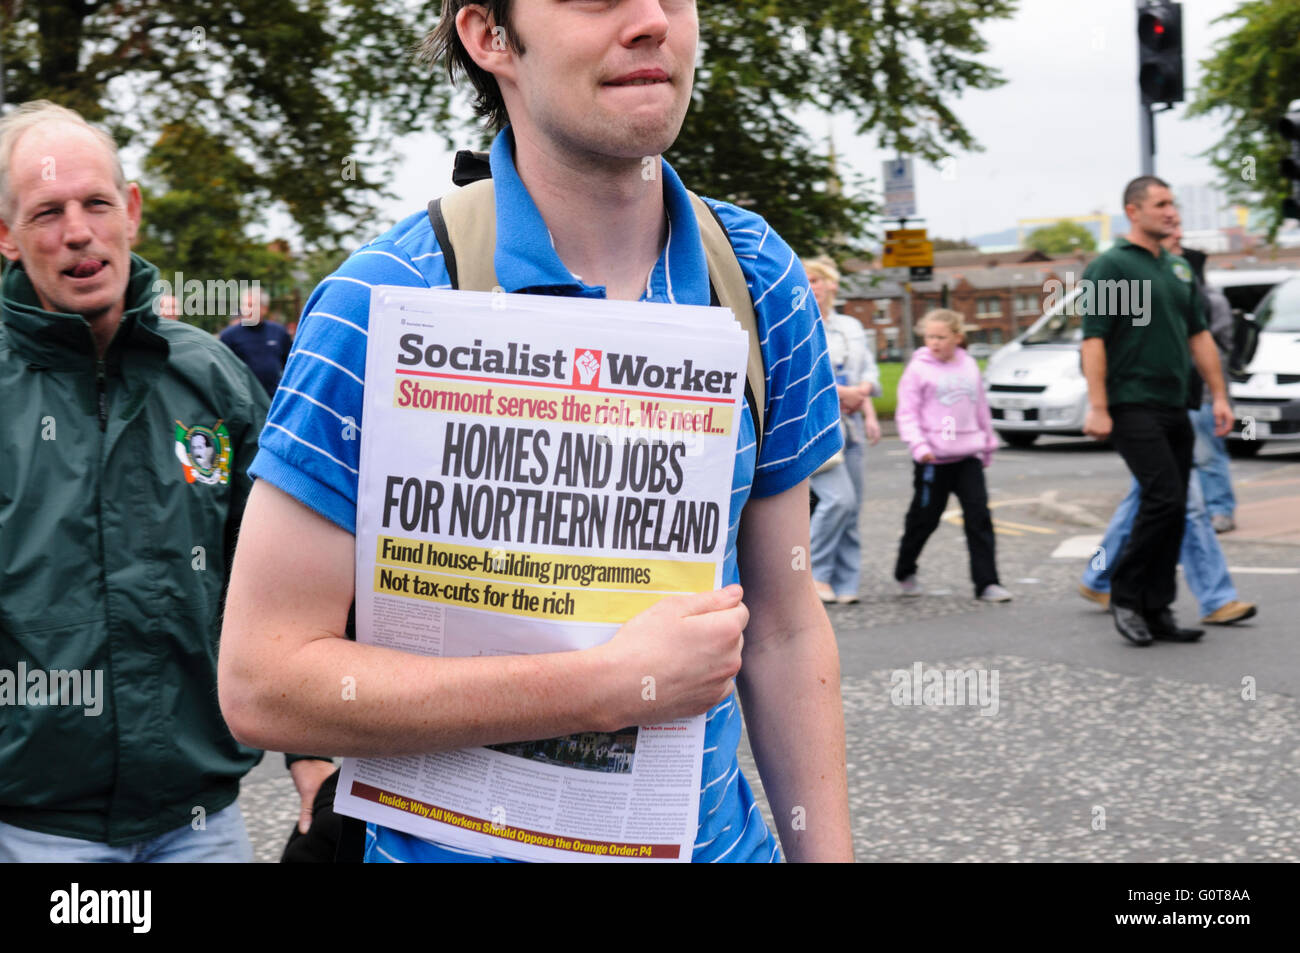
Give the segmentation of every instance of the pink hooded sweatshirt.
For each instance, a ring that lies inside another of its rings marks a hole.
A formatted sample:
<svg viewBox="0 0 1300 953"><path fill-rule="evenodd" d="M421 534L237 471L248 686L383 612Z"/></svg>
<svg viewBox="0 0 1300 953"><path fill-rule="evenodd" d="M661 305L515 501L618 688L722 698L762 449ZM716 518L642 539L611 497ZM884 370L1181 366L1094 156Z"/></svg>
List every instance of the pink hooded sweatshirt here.
<svg viewBox="0 0 1300 953"><path fill-rule="evenodd" d="M972 456L979 456L984 467L988 467L997 443L978 365L964 348L958 347L951 362L940 362L927 347L921 347L914 354L899 382L895 419L900 438L909 445L913 459L918 463L928 453L933 454L936 463L950 463Z"/></svg>

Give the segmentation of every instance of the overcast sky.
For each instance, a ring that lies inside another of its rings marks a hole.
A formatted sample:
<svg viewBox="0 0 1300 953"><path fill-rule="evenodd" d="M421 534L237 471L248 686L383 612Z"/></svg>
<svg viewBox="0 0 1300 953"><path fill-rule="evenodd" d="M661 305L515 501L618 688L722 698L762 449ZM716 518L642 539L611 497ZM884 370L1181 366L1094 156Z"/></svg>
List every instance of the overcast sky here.
<svg viewBox="0 0 1300 953"><path fill-rule="evenodd" d="M916 171L919 211L933 235L962 238L1014 226L1016 218L1121 212L1122 186L1139 172L1136 12L1134 0L1022 0L1020 12L1012 19L987 25L983 32L990 45L984 61L997 68L1009 82L998 90L971 93L954 103L954 111L986 151L957 156L954 181L945 181L938 169L919 165ZM1199 154L1215 143L1223 127L1212 119L1185 120L1186 103L1156 117L1156 173L1176 187L1212 182L1215 170ZM1200 62L1231 26L1210 22L1240 5L1236 0L1187 0L1183 4L1185 82L1189 100L1200 80ZM852 137L853 123L845 118L836 121L836 143L856 168L878 179L882 155L871 137Z"/></svg>
<svg viewBox="0 0 1300 953"><path fill-rule="evenodd" d="M971 93L954 103L954 111L987 151L957 156L954 181L944 180L938 168L917 165L918 209L932 235L954 238L983 234L1014 226L1017 218L1122 212L1119 195L1125 182L1139 172L1136 13L1134 0L1022 0L1016 17L983 27L990 48L983 58L1009 81L996 91ZM381 205L383 226L425 207L429 199L450 187L451 155L434 136L416 136L401 140L392 188L398 197ZM1210 183L1215 173L1199 154L1216 142L1220 128L1213 119L1186 120L1185 103L1157 117L1156 173L1177 186ZM1183 4L1186 81L1189 99L1201 76L1199 63L1227 29L1210 21L1238 6L1238 0L1186 0ZM850 117L814 118L809 131L822 138L832 126L842 162L878 181L883 154L875 146L874 135L854 136Z"/></svg>

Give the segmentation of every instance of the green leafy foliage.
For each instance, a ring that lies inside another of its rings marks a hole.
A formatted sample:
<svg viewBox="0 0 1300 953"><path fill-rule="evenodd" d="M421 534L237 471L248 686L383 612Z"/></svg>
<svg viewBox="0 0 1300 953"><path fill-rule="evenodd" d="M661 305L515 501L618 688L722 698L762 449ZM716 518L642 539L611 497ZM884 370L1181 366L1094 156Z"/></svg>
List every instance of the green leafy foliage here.
<svg viewBox="0 0 1300 953"><path fill-rule="evenodd" d="M1089 230L1078 223L1063 220L1052 225L1039 228L1028 235L1025 240L1026 247L1037 250L1049 255L1064 254L1080 251L1095 251L1097 246L1095 238Z"/></svg>
<svg viewBox="0 0 1300 953"><path fill-rule="evenodd" d="M162 278L172 283L177 270L187 279L210 280L258 280L270 294L290 281L289 257L247 237L253 213L244 198L257 179L256 172L223 140L204 129L188 123L168 123L144 162L148 179L159 184L157 191L145 185L144 207L148 212L143 218L140 237L135 250L160 268ZM225 327L230 314L186 315L184 319L212 332Z"/></svg>
<svg viewBox="0 0 1300 953"><path fill-rule="evenodd" d="M852 114L859 134L872 134L883 148L934 162L953 152L980 148L950 108L963 91L994 88L1004 82L995 71L974 59L987 48L977 29L986 21L1010 16L1016 8L1014 0L900 3L895 0L783 0L735 4L701 3L699 8L702 62L697 74L692 106L679 139L667 156L687 184L702 194L755 208L800 254L826 252L841 257L862 253L876 207L860 178L839 181L829 148L811 138L798 120L815 122L816 111Z"/></svg>
<svg viewBox="0 0 1300 953"><path fill-rule="evenodd" d="M1288 148L1275 127L1291 101L1300 99L1300 0L1248 0L1215 22L1236 23L1234 31L1217 45L1212 55L1202 62L1204 72L1199 92L1187 111L1189 116L1214 114L1223 121L1224 135L1207 153L1218 170L1227 195L1261 210L1272 238L1282 223L1281 204L1289 189L1278 168Z"/></svg>
<svg viewBox="0 0 1300 953"><path fill-rule="evenodd" d="M436 129L457 146L481 141L482 132L456 113L443 72L429 75L411 62L411 51L438 16L438 0L41 0L0 0L5 19L0 41L7 101L52 98L109 127L121 142L150 149L146 245L165 267L238 274L284 266L256 255L248 230L274 206L290 214L309 253L328 257L371 228L375 200L384 194L388 141L415 129ZM862 254L876 209L861 178L837 174L829 148L804 130L820 114L848 114L885 149L931 161L979 147L951 109L963 92L1000 86L998 73L977 60L987 50L978 28L1014 12L1017 0L781 0L781 2L700 3L702 56L690 113L669 159L692 189L760 211L800 253Z"/></svg>
<svg viewBox="0 0 1300 953"><path fill-rule="evenodd" d="M152 147L155 132L181 124L205 130L244 164L244 206L253 209L280 202L297 225L306 244L327 243L351 232L372 213L374 197L382 193L384 165L360 157L382 153L382 141L447 116L447 92L410 65L410 52L438 4L429 2L416 7L404 0L158 0L42 0L38 3L4 0L5 27L0 37L7 102L53 99L108 127L120 143Z"/></svg>

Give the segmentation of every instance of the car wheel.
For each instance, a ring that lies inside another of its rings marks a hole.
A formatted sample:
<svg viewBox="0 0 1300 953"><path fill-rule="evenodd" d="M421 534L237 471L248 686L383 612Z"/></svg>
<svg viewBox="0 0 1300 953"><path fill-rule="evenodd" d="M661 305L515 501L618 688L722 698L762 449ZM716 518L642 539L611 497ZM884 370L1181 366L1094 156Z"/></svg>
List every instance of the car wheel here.
<svg viewBox="0 0 1300 953"><path fill-rule="evenodd" d="M1016 448L1026 448L1032 446L1039 435L1031 432L1003 431L997 431L998 435L1002 439L1010 446Z"/></svg>
<svg viewBox="0 0 1300 953"><path fill-rule="evenodd" d="M1227 450L1230 456L1237 458L1248 458L1257 455L1261 449L1265 441L1253 440L1230 439L1226 441Z"/></svg>

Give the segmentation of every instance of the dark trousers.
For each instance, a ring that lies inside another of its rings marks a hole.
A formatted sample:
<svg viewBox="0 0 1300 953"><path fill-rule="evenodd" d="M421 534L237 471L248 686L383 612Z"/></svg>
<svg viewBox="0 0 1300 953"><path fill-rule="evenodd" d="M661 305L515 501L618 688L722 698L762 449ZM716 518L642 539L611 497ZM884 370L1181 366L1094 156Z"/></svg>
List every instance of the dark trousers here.
<svg viewBox="0 0 1300 953"><path fill-rule="evenodd" d="M296 819L281 859L281 863L362 863L365 845L365 822L334 813L333 806L339 774L337 770L322 782L313 803L313 813L311 825L306 836L299 832Z"/></svg>
<svg viewBox="0 0 1300 953"><path fill-rule="evenodd" d="M1172 604L1176 596L1176 570L1185 526L1188 483L1193 458L1194 434L1185 408L1141 405L1117 405L1109 409L1113 424L1111 441L1140 485L1140 502L1129 539L1112 574L1111 601L1115 606L1142 611L1160 610Z"/></svg>
<svg viewBox="0 0 1300 953"><path fill-rule="evenodd" d="M956 462L940 464L914 464L914 495L905 519L904 533L900 543L894 575L899 582L917 572L917 561L926 542L937 527L946 508L950 493L955 493L961 504L972 578L977 596L987 586L998 583L995 559L995 541L981 462L973 456Z"/></svg>

